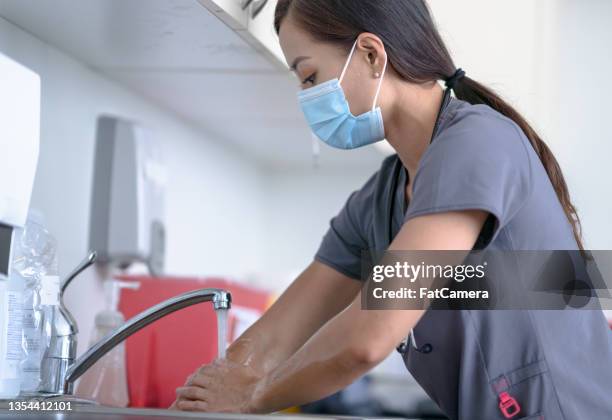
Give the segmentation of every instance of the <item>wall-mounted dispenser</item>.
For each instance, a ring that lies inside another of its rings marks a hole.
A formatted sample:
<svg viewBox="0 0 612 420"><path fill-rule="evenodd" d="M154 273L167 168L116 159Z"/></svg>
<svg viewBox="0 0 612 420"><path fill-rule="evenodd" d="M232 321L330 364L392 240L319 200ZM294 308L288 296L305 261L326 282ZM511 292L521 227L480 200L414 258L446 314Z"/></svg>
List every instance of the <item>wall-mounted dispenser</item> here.
<svg viewBox="0 0 612 420"><path fill-rule="evenodd" d="M4 224L19 227L25 224L28 212L38 160L40 136L40 78L37 74L0 53L0 222Z"/></svg>
<svg viewBox="0 0 612 420"><path fill-rule="evenodd" d="M22 315L24 282L12 271L12 258L16 245L16 231L25 224L31 199L39 153L40 115L40 76L34 72L0 53L0 398L15 398L20 392L21 375L20 362L22 358Z"/></svg>
<svg viewBox="0 0 612 420"><path fill-rule="evenodd" d="M92 194L90 226L90 249L98 252L98 261L126 266L133 262L145 262L154 276L163 273L165 248L164 207L164 194L166 174L162 160L161 151L148 132L133 122L110 116L100 116L97 124L94 175Z"/></svg>

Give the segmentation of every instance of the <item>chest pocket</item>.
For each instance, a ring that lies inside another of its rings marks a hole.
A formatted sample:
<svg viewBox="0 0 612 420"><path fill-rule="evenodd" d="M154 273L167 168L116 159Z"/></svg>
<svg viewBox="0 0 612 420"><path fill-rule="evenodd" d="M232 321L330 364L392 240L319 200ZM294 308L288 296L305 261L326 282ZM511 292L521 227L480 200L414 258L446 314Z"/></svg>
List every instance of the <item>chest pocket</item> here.
<svg viewBox="0 0 612 420"><path fill-rule="evenodd" d="M465 338L476 341L482 355L482 367L487 373L489 390L487 394L497 409L496 418L489 412L487 419L504 419L509 418L514 420L538 418L549 419L563 418L547 363L541 350L539 342L528 311L508 311L469 311L469 319L473 326L473 336ZM515 328L519 324L523 328Z"/></svg>
<svg viewBox="0 0 612 420"><path fill-rule="evenodd" d="M554 401L556 396L552 394L552 386L545 360L538 360L498 376L490 382L491 389L498 399L498 405L501 414L507 413L504 417L518 420L548 419L562 418L551 414L558 411L554 404L551 408L549 401Z"/></svg>

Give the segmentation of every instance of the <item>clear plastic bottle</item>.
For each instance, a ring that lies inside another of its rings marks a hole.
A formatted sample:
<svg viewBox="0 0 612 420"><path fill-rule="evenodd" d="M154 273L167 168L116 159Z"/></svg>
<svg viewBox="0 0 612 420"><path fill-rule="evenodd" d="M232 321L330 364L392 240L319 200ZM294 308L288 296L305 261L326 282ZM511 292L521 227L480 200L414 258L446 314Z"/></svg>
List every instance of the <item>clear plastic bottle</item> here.
<svg viewBox="0 0 612 420"><path fill-rule="evenodd" d="M89 371L85 372L78 385L76 393L79 397L96 401L102 405L114 407L127 407L129 403L129 397L127 383L127 375L125 363L125 342L118 345L95 364ZM137 289L140 283L111 280L106 280L105 289L107 308L95 316L95 330L90 343L92 346L124 323L125 319L118 309L119 297L121 289L126 288Z"/></svg>
<svg viewBox="0 0 612 420"><path fill-rule="evenodd" d="M13 263L13 273L20 278L25 287L23 295L23 348L25 356L21 363L21 392L26 393L36 392L40 383L40 367L42 356L45 350L44 332L45 304L48 305L49 295L53 296L55 288L59 286L56 239L44 228L42 215L35 211L31 211L24 229L20 230L16 238L16 248Z"/></svg>

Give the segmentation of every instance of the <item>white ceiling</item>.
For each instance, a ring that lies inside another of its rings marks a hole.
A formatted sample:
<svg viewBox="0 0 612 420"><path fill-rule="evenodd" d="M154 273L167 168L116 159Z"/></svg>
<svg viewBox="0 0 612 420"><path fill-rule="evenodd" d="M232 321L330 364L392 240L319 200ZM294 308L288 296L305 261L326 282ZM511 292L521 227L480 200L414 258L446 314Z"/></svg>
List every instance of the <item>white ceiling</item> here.
<svg viewBox="0 0 612 420"><path fill-rule="evenodd" d="M0 0L0 15L31 33L140 93L149 99L164 106L215 135L218 141L229 142L265 165L277 167L311 166L311 138L295 99L297 84L289 72L279 69L195 0ZM372 147L348 153L321 147L321 164L336 167L375 165L383 158L380 152Z"/></svg>

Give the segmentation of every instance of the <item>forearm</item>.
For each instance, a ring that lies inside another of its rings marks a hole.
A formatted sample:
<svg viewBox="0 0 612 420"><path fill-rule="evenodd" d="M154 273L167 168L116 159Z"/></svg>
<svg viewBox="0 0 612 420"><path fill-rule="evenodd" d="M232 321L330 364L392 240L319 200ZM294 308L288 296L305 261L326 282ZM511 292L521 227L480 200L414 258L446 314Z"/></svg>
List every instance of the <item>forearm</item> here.
<svg viewBox="0 0 612 420"><path fill-rule="evenodd" d="M376 364L376 360L369 359L366 354L360 353L358 347L354 346L351 341L343 342L338 342L338 327L332 322L324 327L318 332L298 351L268 374L260 382L256 390L251 411L258 413L268 413L280 410L285 408L318 400L334 393L346 387L369 370Z"/></svg>
<svg viewBox="0 0 612 420"><path fill-rule="evenodd" d="M277 334L272 332L277 328L273 325L269 324L266 319L261 319L248 329L228 347L225 358L231 362L250 367L256 372L263 376L284 361L290 356L290 348Z"/></svg>
<svg viewBox="0 0 612 420"><path fill-rule="evenodd" d="M346 363L346 357L338 353L336 357L316 362L311 362L298 369L288 365L283 366L278 372L284 378L276 380L268 385L264 394L255 400L250 412L255 413L269 413L319 400L343 389L368 371L371 367L366 364L361 364L356 359L354 364Z"/></svg>
<svg viewBox="0 0 612 420"><path fill-rule="evenodd" d="M327 323L291 357L264 377L259 383L252 401L252 412L267 413L295 405L315 401L343 389L383 360L390 354L410 328L415 324L423 311L371 311L361 310L361 298L357 297L350 306Z"/></svg>
<svg viewBox="0 0 612 420"><path fill-rule="evenodd" d="M279 298L269 310L228 348L226 357L233 362L251 365L254 369L265 373L270 371L289 358L318 330L330 319L346 308L358 293L360 288L359 283L340 274L334 270L314 261L292 284Z"/></svg>

